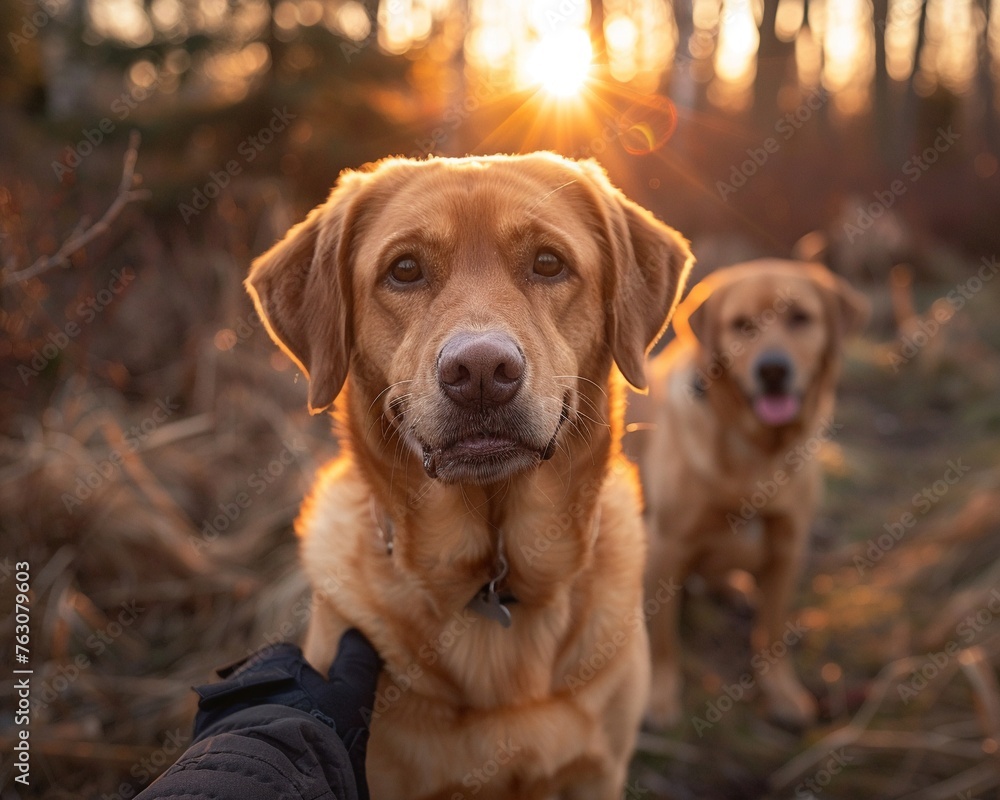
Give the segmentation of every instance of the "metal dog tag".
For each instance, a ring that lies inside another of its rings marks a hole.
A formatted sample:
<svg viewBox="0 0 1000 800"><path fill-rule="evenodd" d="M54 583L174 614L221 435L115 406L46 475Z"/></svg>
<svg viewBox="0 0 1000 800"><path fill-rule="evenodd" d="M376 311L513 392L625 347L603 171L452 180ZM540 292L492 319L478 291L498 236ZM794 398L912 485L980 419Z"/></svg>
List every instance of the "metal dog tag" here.
<svg viewBox="0 0 1000 800"><path fill-rule="evenodd" d="M480 590L467 604L468 609L486 618L497 622L505 628L510 628L512 621L511 613L508 608L501 602L498 594L495 590L493 580L489 585Z"/></svg>
<svg viewBox="0 0 1000 800"><path fill-rule="evenodd" d="M510 627L512 620L510 611L502 601L495 587L505 578L509 570L509 565L503 552L502 539L499 546L499 567L498 574L473 597L467 605L468 609L486 618L497 622L505 628Z"/></svg>

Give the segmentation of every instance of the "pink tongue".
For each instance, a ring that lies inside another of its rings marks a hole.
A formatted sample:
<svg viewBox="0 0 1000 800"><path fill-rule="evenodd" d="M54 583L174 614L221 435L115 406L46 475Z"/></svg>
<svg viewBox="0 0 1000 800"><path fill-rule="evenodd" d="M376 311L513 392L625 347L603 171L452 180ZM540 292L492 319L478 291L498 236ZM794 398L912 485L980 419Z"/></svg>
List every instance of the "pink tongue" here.
<svg viewBox="0 0 1000 800"><path fill-rule="evenodd" d="M774 396L762 395L754 401L754 410L759 419L766 425L777 426L787 424L795 419L799 411L800 405L799 400L791 395L778 395Z"/></svg>

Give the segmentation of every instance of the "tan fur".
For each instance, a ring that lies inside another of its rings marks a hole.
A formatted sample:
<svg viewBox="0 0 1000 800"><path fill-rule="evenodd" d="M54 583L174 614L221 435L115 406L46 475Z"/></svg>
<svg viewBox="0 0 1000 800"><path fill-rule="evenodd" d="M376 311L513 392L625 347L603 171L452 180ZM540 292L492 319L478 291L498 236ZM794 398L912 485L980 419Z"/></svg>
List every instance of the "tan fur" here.
<svg viewBox="0 0 1000 800"><path fill-rule="evenodd" d="M327 202L255 264L247 283L274 338L310 376L310 408L318 413L336 398L345 454L323 471L298 520L303 564L313 587L315 608L305 644L306 657L320 670L328 666L346 627L360 628L386 660L371 724L368 770L372 798L617 798L620 794L648 690L648 647L641 607L645 550L636 477L619 452L622 380L611 378L614 363L633 384L642 385L644 353L666 324L691 262L685 240L613 189L597 165L536 153L530 156L382 162L366 172L344 173ZM447 439L456 415L436 382L436 364L444 342L458 331L488 331L511 335L525 355L527 377L511 413L520 414L517 436L534 448L556 436L555 456L537 463L505 464L489 479L448 482L427 477L417 444ZM508 630L465 609L469 600L493 575L500 538L511 567L507 585L517 598ZM386 283L390 264L402 255L417 257L428 276L425 287L401 291ZM536 281L530 269L542 247L559 251L572 276L555 284ZM391 529L393 553L382 540Z"/></svg>
<svg viewBox="0 0 1000 800"><path fill-rule="evenodd" d="M628 415L649 432L636 434L650 531L650 557L646 589L650 592L664 580L681 584L694 571L718 586L730 570L743 570L757 577L760 601L752 644L754 653L767 652L783 637L821 488L820 464L795 450L813 437L829 438L841 341L865 322L868 302L843 282L818 265L776 260L760 260L718 271L694 287L679 308L675 321L678 337L649 366L650 395ZM670 603L650 622L653 674L649 719L660 726L677 722L681 712L678 624L679 603ZM754 361L764 352L784 352L794 366L795 389L802 397L801 409L795 422L773 427L761 423L751 405ZM799 684L789 658L763 658L757 679L772 715L794 725L806 725L815 718L815 699ZM739 330L746 319L752 327Z"/></svg>

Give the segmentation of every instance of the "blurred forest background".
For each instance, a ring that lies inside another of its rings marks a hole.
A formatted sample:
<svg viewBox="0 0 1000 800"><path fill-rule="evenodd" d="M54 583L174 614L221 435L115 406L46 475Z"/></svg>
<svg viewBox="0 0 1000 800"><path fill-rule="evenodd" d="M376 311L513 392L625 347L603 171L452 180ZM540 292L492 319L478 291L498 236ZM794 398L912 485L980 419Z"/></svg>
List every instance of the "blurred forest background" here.
<svg viewBox="0 0 1000 800"><path fill-rule="evenodd" d="M0 617L13 630L14 562L31 563L32 787L13 783L11 714L0 720L2 797L132 797L175 758L188 741L194 706L190 685L208 680L214 668L268 642L301 636L309 610L290 523L317 467L337 451L327 420L306 414L304 381L264 333L240 284L252 260L326 195L340 170L388 155L455 155L547 149L601 161L620 188L692 239L700 277L713 268L764 254L822 260L872 298L874 314L865 336L849 345L837 425L820 450L828 485L795 618L807 631L795 645L800 674L823 705L821 725L798 736L766 722L752 690L734 701L732 688L749 667L748 618L738 609L694 596L684 614L688 719L667 734L643 733L628 798L963 798L1000 796L1000 399L1000 118L1000 3L993 0L382 0L3 0L0 13ZM0 674L0 704L13 697L12 678Z"/></svg>

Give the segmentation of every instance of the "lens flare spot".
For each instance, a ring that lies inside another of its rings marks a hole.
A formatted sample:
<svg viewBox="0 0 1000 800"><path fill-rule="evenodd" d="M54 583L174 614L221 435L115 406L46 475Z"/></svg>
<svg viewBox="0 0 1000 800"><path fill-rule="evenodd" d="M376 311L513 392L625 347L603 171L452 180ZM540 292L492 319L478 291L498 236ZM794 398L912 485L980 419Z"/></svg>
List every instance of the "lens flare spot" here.
<svg viewBox="0 0 1000 800"><path fill-rule="evenodd" d="M621 122L621 141L624 148L630 155L645 155L656 151L663 147L673 134L676 127L677 118L675 106L665 98L653 95L632 105L623 115Z"/></svg>

